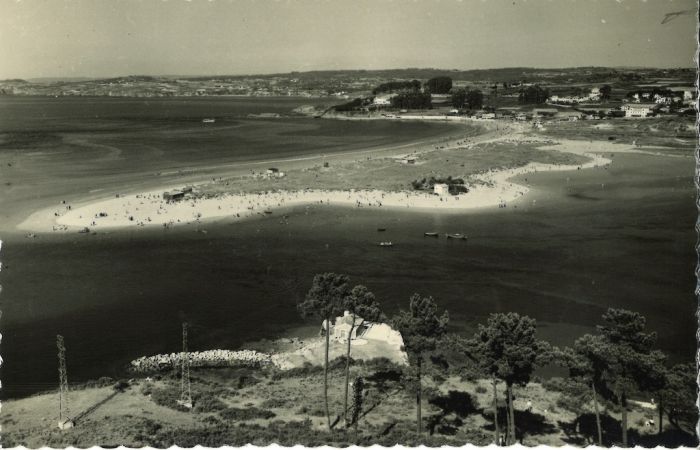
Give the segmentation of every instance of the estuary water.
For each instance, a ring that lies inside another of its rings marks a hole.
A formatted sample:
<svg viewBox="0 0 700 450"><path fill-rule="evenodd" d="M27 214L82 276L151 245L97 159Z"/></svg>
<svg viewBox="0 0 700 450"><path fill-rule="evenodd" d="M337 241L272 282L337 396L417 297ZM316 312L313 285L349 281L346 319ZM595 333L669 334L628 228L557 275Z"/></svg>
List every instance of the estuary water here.
<svg viewBox="0 0 700 450"><path fill-rule="evenodd" d="M65 335L69 381L77 382L104 376L121 377L129 360L145 354L180 351L180 322L190 322L190 349L235 348L254 339L277 337L305 325L294 307L309 288L314 273L332 271L349 274L353 283L368 285L389 315L405 307L412 292L433 296L450 314L452 332L470 333L493 312L514 311L537 318L540 336L563 346L582 334L593 330L607 306L624 307L645 314L650 328L659 332L659 346L676 361L691 361L695 351L694 202L693 159L617 153L609 169L533 174L519 180L531 186L528 196L507 208L489 208L464 214L310 206L238 223L222 222L164 230L136 230L94 235L42 235L32 240L9 227L29 209L67 197L78 199L96 189L121 189L119 182L143 186L161 181L155 174L169 166L178 170L258 158L262 151L285 155L389 145L397 141L435 137L447 131L437 124L296 119L266 120L262 131L260 119L245 119L247 104L227 107L237 111L229 118L258 137L252 138L241 132L196 132L203 126L187 105L177 114L159 104L159 111L190 118L189 137L169 138L184 127L163 119L163 125L139 125L129 110L144 106L130 99L122 116L82 130L91 113L73 120L68 112L47 112L45 119L32 118L49 106L2 106L0 157L5 194L0 199L4 221L0 302L2 309L3 394L6 399L53 388L57 383L55 334ZM469 234L467 242L423 237L425 231ZM230 154L226 146L238 139L257 149L244 156ZM92 107L70 98L71 110L85 111ZM305 101L297 99L279 108L286 113ZM256 112L277 112L273 103L261 108ZM381 248L377 242L391 239L395 247ZM116 106L103 106L106 114L118 115ZM196 116L224 116L207 109ZM17 119L18 109L25 109L26 120Z"/></svg>

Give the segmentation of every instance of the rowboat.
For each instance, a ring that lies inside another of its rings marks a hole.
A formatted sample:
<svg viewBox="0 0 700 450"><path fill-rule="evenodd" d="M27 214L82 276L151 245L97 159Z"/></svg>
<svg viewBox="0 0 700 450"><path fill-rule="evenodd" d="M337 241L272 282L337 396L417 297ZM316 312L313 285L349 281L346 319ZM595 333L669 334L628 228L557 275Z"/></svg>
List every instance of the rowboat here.
<svg viewBox="0 0 700 450"><path fill-rule="evenodd" d="M425 232L424 235L424 237L439 237L439 234L436 232Z"/></svg>
<svg viewBox="0 0 700 450"><path fill-rule="evenodd" d="M453 239L466 240L468 239L467 236L460 233L451 233L446 234L447 239Z"/></svg>

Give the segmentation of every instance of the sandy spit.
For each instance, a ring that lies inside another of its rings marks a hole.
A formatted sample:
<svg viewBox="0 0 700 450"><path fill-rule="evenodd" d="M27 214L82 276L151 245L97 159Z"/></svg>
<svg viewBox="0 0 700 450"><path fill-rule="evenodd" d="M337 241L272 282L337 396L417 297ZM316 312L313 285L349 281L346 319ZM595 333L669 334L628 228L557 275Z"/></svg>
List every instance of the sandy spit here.
<svg viewBox="0 0 700 450"><path fill-rule="evenodd" d="M214 220L239 220L273 214L276 210L307 205L325 205L380 209L396 208L420 211L428 210L450 212L463 212L479 208L506 206L526 195L528 187L510 181L514 176L545 171L569 171L604 166L612 162L598 153L620 151L619 147L604 142L588 143L577 141L563 141L558 144L542 147L547 150L568 152L586 156L591 160L581 165L558 165L531 163L518 168L495 170L478 175L469 192L456 196L448 195L440 196L425 192L408 191L398 192L386 192L378 190L321 190L285 191L251 194L225 194L211 198L192 198L174 202L166 202L163 198L163 192L173 187L105 199L74 208L64 205L35 212L17 227L21 230L35 232L74 232L88 228L92 231L142 227L170 227L187 224L197 224Z"/></svg>

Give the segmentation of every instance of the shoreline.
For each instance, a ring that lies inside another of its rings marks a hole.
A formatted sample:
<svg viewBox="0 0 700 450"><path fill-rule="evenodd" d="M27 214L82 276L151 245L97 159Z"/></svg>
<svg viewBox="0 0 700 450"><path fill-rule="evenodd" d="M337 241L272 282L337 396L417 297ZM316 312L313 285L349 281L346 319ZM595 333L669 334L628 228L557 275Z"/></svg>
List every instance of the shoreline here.
<svg viewBox="0 0 700 450"><path fill-rule="evenodd" d="M311 205L323 205L381 209L395 209L449 213L462 213L481 208L506 207L524 197L530 188L509 180L516 176L545 171L573 171L609 165L612 161L598 153L625 152L631 149L613 148L613 144L602 141L586 143L578 141L557 141L547 140L538 149L566 152L586 157L590 160L580 165L567 165L536 163L531 162L519 167L492 170L474 176L468 193L442 196L423 191L406 191L306 189L297 191L282 190L240 194L225 193L212 197L187 198L176 202L168 202L163 199L162 192L183 187L182 185L170 186L138 193L91 201L73 208L71 205L44 209L34 212L16 227L20 231L36 233L118 230L133 228L167 228L189 224L201 225L207 222L223 220L235 221L270 215L282 210ZM524 138L518 130L504 135L489 138L488 133L480 140L469 145L495 141L515 142Z"/></svg>

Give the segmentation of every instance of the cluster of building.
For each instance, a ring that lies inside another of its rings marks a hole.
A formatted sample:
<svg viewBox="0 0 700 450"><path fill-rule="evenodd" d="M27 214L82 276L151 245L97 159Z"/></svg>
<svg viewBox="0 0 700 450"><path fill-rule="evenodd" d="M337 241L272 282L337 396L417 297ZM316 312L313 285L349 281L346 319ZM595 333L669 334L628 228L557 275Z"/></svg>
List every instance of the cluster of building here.
<svg viewBox="0 0 700 450"><path fill-rule="evenodd" d="M274 97L273 96L349 98L349 92L369 89L382 79L374 77L370 79L350 79L346 77L316 79L308 80L293 76L275 76L228 77L196 78L146 77L135 76L107 79L45 82L31 82L24 80L0 80L0 95L82 96L149 97L230 96Z"/></svg>
<svg viewBox="0 0 700 450"><path fill-rule="evenodd" d="M594 87L587 95L571 96L565 96L553 95L548 98L547 103L554 104L567 105L571 105L590 102L597 102L601 100L601 95L600 88Z"/></svg>
<svg viewBox="0 0 700 450"><path fill-rule="evenodd" d="M278 178L282 178L285 176L285 172L281 171L278 168L272 167L270 168L269 168L264 172L259 173L255 173L254 176L256 178L271 179Z"/></svg>

